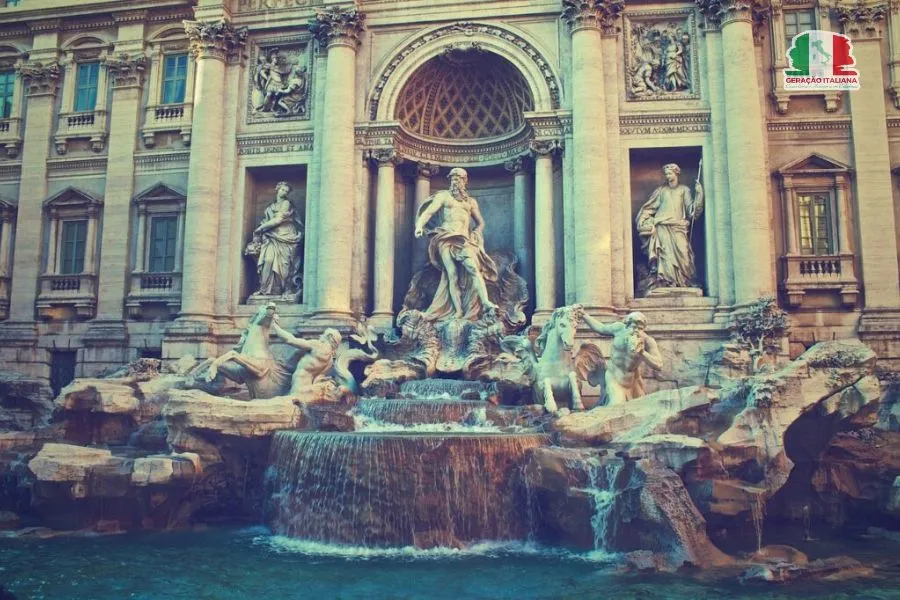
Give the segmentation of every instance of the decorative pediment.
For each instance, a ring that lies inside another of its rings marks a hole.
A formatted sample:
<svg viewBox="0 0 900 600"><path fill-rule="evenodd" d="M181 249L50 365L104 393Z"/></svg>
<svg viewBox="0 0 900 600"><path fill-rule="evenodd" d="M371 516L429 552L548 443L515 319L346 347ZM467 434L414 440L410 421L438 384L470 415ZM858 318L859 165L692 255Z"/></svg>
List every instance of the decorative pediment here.
<svg viewBox="0 0 900 600"><path fill-rule="evenodd" d="M134 204L161 203L183 203L186 199L185 193L178 189L167 185L163 183L157 183L141 192L134 197Z"/></svg>
<svg viewBox="0 0 900 600"><path fill-rule="evenodd" d="M76 208L101 207L104 201L86 192L75 187L70 186L55 194L44 201L43 206L47 208L63 209Z"/></svg>
<svg viewBox="0 0 900 600"><path fill-rule="evenodd" d="M850 166L830 158L818 153L813 153L804 158L795 160L788 163L777 170L780 175L800 175L823 174L848 173L852 170Z"/></svg>

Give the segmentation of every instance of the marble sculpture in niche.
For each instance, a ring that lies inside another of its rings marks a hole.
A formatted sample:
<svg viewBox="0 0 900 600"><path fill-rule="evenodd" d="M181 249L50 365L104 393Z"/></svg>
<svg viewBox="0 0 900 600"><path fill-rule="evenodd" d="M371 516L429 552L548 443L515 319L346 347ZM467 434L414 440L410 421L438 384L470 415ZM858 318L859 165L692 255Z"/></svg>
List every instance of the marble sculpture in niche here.
<svg viewBox="0 0 900 600"><path fill-rule="evenodd" d="M649 270L646 281L640 282L639 289L646 289L651 293L655 290L663 288L692 288L696 286L695 259L691 243L694 221L702 214L704 206L704 190L698 179L695 183L693 196L688 187L679 183L680 166L670 162L662 168L667 183L656 188L647 201L641 206L635 219L636 227L641 239L641 247L647 257Z"/></svg>
<svg viewBox="0 0 900 600"><path fill-rule="evenodd" d="M292 188L285 182L280 182L276 185L275 198L266 209L262 219L254 231L252 238L245 248L245 255L256 258L259 289L251 295L250 300L277 298L288 301L296 301L301 291L302 270L300 256L300 245L303 234L303 225L297 217L292 203L288 196Z"/></svg>

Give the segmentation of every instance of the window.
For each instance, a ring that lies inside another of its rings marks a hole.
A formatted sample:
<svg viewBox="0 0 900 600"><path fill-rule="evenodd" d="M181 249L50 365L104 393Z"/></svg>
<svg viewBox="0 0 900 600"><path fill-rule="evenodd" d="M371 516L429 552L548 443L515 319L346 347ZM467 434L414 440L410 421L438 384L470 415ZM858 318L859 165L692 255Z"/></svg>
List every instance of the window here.
<svg viewBox="0 0 900 600"><path fill-rule="evenodd" d="M90 62L77 65L76 84L76 90L74 106L74 112L83 112L94 111L96 107L99 72L100 62Z"/></svg>
<svg viewBox="0 0 900 600"><path fill-rule="evenodd" d="M784 11L784 28L788 49L794 36L804 31L815 29L815 13L813 9L804 9L802 10L796 10Z"/></svg>
<svg viewBox="0 0 900 600"><path fill-rule="evenodd" d="M10 117L12 113L14 94L15 72L11 70L0 71L0 117L5 119Z"/></svg>
<svg viewBox="0 0 900 600"><path fill-rule="evenodd" d="M62 224L62 235L60 253L60 264L59 273L68 275L82 273L84 269L84 259L87 225L87 220L79 220L77 221L64 221Z"/></svg>
<svg viewBox="0 0 900 600"><path fill-rule="evenodd" d="M187 76L187 72L188 58L186 54L179 54L165 56L162 96L162 104L176 104L184 102Z"/></svg>
<svg viewBox="0 0 900 600"><path fill-rule="evenodd" d="M807 255L827 255L833 253L834 246L832 232L832 220L830 207L831 201L830 194L826 192L813 192L809 193L798 193L797 199L798 205L800 248L801 253Z"/></svg>
<svg viewBox="0 0 900 600"><path fill-rule="evenodd" d="M177 234L178 216L159 216L151 218L149 258L149 272L171 272L175 270L175 259L177 240Z"/></svg>
<svg viewBox="0 0 900 600"><path fill-rule="evenodd" d="M5 6L8 7L12 7L19 6L21 2L21 0L6 0Z"/></svg>

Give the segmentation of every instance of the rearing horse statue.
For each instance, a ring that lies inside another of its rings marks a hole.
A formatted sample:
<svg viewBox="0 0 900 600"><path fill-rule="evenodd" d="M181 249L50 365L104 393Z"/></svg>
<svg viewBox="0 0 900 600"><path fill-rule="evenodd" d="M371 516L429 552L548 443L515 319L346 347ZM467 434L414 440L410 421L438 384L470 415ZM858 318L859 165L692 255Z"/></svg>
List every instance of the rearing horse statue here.
<svg viewBox="0 0 900 600"><path fill-rule="evenodd" d="M604 361L599 348L593 343L583 342L576 353L574 349L576 331L584 310L580 305L556 308L534 342L524 336L508 336L501 341L501 347L519 359L530 363L535 402L543 405L548 412L557 412L559 403L568 401L573 411L584 409L580 391L580 381L586 380L594 386L603 381Z"/></svg>

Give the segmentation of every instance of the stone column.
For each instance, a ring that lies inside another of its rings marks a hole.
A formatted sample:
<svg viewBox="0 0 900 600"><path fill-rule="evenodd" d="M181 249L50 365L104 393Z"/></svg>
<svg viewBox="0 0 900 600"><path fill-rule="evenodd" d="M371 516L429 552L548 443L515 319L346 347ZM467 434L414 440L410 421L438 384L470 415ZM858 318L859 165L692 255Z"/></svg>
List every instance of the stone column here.
<svg viewBox="0 0 900 600"><path fill-rule="evenodd" d="M316 306L315 295L316 291L318 246L318 211L322 201L321 190L322 181L321 160L321 150L324 143L324 95L327 64L325 51L321 43L316 42L314 65L315 83L312 112L314 140L312 156L307 171L306 213L305 232L303 290L303 302L308 307Z"/></svg>
<svg viewBox="0 0 900 600"><path fill-rule="evenodd" d="M111 79L113 88L108 150L110 158L107 168L101 241L102 267L99 271L97 316L89 327L92 338L98 338L108 345L114 338L121 343L128 341L124 323L124 297L129 283L131 268L130 252L132 199L134 191L134 153L136 142L135 134L139 128L143 83L148 60L139 47L128 52L121 51L106 59L105 66ZM143 40L143 22L120 26L119 37L128 40ZM138 246L139 253L144 246Z"/></svg>
<svg viewBox="0 0 900 600"><path fill-rule="evenodd" d="M791 256L795 256L799 254L798 235L794 202L793 181L790 176L783 177L783 200L786 236L786 243L787 255Z"/></svg>
<svg viewBox="0 0 900 600"><path fill-rule="evenodd" d="M620 143L619 100L618 88L620 77L626 77L619 71L618 45L621 28L618 20L611 20L602 28L602 43L604 78L604 89L609 90L604 99L606 106L606 149L609 166L610 206L609 227L611 235L610 273L611 279L611 304L616 307L625 307L627 295L633 296L633 286L628 286L626 272L632 270L633 259L624 238L631 235L631 209L628 195L623 195L624 185L622 163L622 152Z"/></svg>
<svg viewBox="0 0 900 600"><path fill-rule="evenodd" d="M532 218L528 193L526 161L526 157L518 157L503 164L505 169L513 174L514 185L513 200L513 241L514 249L518 262L517 270L529 285L529 295L533 297L535 290L534 275L531 257L530 233Z"/></svg>
<svg viewBox="0 0 900 600"><path fill-rule="evenodd" d="M12 211L9 211L10 214L2 215L3 205L0 203L0 233L0 276L8 276L10 272L10 239L12 231ZM0 298L1 301L5 298Z"/></svg>
<svg viewBox="0 0 900 600"><path fill-rule="evenodd" d="M56 58L56 35L43 34L35 42L35 46L53 43L52 51L32 52L33 61L20 66L19 73L24 80L28 105L23 147L17 222L10 306L10 321L34 322L35 302L41 265L42 245L42 226L44 219L42 204L47 195L47 172L48 142L52 137L55 114L55 107L60 71ZM50 249L54 247L51 238Z"/></svg>
<svg viewBox="0 0 900 600"><path fill-rule="evenodd" d="M574 251L577 256L575 273L575 300L590 308L612 309L612 281L611 274L612 248L610 214L609 161L607 145L607 123L602 45L602 28L611 26L625 4L619 0L564 0L562 17L567 23L572 36L572 115L574 138L571 150L576 158L574 177Z"/></svg>
<svg viewBox="0 0 900 600"><path fill-rule="evenodd" d="M882 22L887 5L854 5L839 7L836 11L844 32L852 38L856 67L861 75L861 89L845 94L850 106L852 143L856 186L855 194L859 233L858 238L866 309L900 309L900 276L898 272L897 247L884 93L883 64L881 49ZM846 222L840 222L839 227L846 227Z"/></svg>
<svg viewBox="0 0 900 600"><path fill-rule="evenodd" d="M431 195L431 178L435 176L439 173L440 168L436 165L428 163L418 163L415 167L414 210L413 221L427 198ZM425 267L428 262L428 243L427 236L413 240L412 275Z"/></svg>
<svg viewBox="0 0 900 600"><path fill-rule="evenodd" d="M218 239L221 187L221 173L224 143L223 134L224 120L225 68L228 55L240 50L245 43L247 33L246 28L234 28L226 19L216 21L185 21L185 29L191 43L191 53L196 63L195 104L198 108L193 115L192 138L187 189L181 316L182 329L195 328L199 334L209 331L209 323L213 317L218 256L218 247L212 246Z"/></svg>
<svg viewBox="0 0 900 600"><path fill-rule="evenodd" d="M370 157L377 166L377 176L374 253L374 299L371 323L375 327L386 330L393 327L394 270L395 260L395 167L400 160L393 148L373 150Z"/></svg>
<svg viewBox="0 0 900 600"><path fill-rule="evenodd" d="M353 214L356 189L355 182L358 156L354 150L355 86L355 68L356 52L362 30L363 16L354 9L333 8L319 12L310 22L310 29L327 49L327 64L324 95L322 153L317 235L318 239L317 281L308 283L316 286L316 312L326 316L347 316L350 312L351 280L353 249Z"/></svg>
<svg viewBox="0 0 900 600"><path fill-rule="evenodd" d="M559 140L532 141L531 147L534 154L534 204L535 272L534 276L535 288L535 304L534 317L538 320L549 317L555 307L556 277L556 266L554 224L553 178L553 154L562 148Z"/></svg>
<svg viewBox="0 0 900 600"><path fill-rule="evenodd" d="M735 299L737 303L746 303L764 295L773 295L775 290L773 247L770 213L770 200L767 194L768 178L765 159L765 139L766 125L760 100L760 90L756 74L758 69L753 33L753 14L758 8L754 0L696 0L713 26L720 23L722 35L722 62L724 70L724 104L727 127L726 145L728 157L729 192L732 228L734 272L740 274L735 279Z"/></svg>

